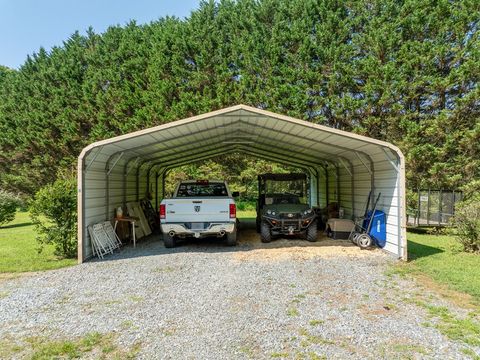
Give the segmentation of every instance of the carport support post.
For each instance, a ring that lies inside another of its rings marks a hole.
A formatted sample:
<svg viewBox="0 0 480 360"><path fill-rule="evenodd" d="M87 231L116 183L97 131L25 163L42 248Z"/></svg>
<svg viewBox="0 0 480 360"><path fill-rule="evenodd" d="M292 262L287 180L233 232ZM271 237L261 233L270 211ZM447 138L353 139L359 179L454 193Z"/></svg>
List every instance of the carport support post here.
<svg viewBox="0 0 480 360"><path fill-rule="evenodd" d="M147 171L147 177L146 188L146 192L148 193L150 189L150 175L152 167L148 167L150 168Z"/></svg>
<svg viewBox="0 0 480 360"><path fill-rule="evenodd" d="M352 209L351 219L353 220L355 217L355 193L354 188L355 190L354 175L354 168L352 164L350 164L351 168L351 193Z"/></svg>
<svg viewBox="0 0 480 360"><path fill-rule="evenodd" d="M163 170L162 173L161 178L162 176L162 201L165 197L165 180L166 170Z"/></svg>
<svg viewBox="0 0 480 360"><path fill-rule="evenodd" d="M84 194L85 174L86 170L84 167L84 161L81 155L79 158L77 169L77 212L78 216L77 233L78 239L77 256L77 260L79 264L83 262L85 258L86 250L85 223L85 209Z"/></svg>
<svg viewBox="0 0 480 360"><path fill-rule="evenodd" d="M398 253L399 257L406 261L408 257L407 251L406 226L407 225L406 218L406 197L405 174L405 160L401 152L399 150L397 154L398 158L397 162L398 166L397 174L398 178L398 190L397 217L399 222L398 227L399 234L398 249ZM405 253L402 252L402 245L405 246Z"/></svg>
<svg viewBox="0 0 480 360"><path fill-rule="evenodd" d="M341 205L340 200L340 184L339 169L337 165L336 168L336 198L339 209Z"/></svg>
<svg viewBox="0 0 480 360"><path fill-rule="evenodd" d="M125 210L126 208L127 190L127 183L128 171L127 173L128 167L128 162L127 162L124 167L123 181L122 188L123 206Z"/></svg>
<svg viewBox="0 0 480 360"><path fill-rule="evenodd" d="M328 169L328 165L326 165L324 169L325 170L326 188L326 205L328 208L329 202L329 182Z"/></svg>
<svg viewBox="0 0 480 360"><path fill-rule="evenodd" d="M155 174L155 210L157 211L159 207L158 200L158 179L159 175L158 170Z"/></svg>
<svg viewBox="0 0 480 360"><path fill-rule="evenodd" d="M105 213L105 219L107 219L110 217L108 216L109 210L110 197L109 188L109 172L107 168L106 173L106 177L105 181L106 185L106 194Z"/></svg>
<svg viewBox="0 0 480 360"><path fill-rule="evenodd" d="M139 182L140 170L141 166L140 165L137 169L136 174L136 200L138 203L139 199Z"/></svg>
<svg viewBox="0 0 480 360"><path fill-rule="evenodd" d="M315 173L316 169L310 169L309 172L309 187L310 203L309 201L310 207L311 207L315 206L318 202L315 189L317 188L317 184L318 180Z"/></svg>

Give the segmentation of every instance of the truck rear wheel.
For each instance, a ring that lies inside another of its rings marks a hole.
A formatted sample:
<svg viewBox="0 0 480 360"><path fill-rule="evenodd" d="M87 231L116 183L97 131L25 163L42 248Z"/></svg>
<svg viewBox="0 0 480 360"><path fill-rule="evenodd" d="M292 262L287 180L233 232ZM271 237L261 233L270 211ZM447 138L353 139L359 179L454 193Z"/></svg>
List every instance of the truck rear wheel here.
<svg viewBox="0 0 480 360"><path fill-rule="evenodd" d="M236 246L237 244L237 233L236 229L231 233L227 233L226 236L226 242L227 246Z"/></svg>
<svg viewBox="0 0 480 360"><path fill-rule="evenodd" d="M172 248L176 246L176 240L175 236L171 236L168 234L164 234L164 244L166 248Z"/></svg>
<svg viewBox="0 0 480 360"><path fill-rule="evenodd" d="M306 232L306 240L310 242L316 242L317 240L317 235L318 231L317 224L317 220L314 220L307 229Z"/></svg>
<svg viewBox="0 0 480 360"><path fill-rule="evenodd" d="M270 227L267 222L262 222L260 228L260 236L261 240L263 243L267 243L271 242L272 238L272 236Z"/></svg>

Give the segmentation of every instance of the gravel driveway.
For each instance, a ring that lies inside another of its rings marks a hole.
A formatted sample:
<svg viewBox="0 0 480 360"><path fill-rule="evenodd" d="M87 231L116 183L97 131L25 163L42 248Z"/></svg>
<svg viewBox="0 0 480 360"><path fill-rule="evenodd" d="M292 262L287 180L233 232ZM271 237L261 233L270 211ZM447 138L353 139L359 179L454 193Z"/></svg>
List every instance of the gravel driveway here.
<svg viewBox="0 0 480 360"><path fill-rule="evenodd" d="M251 228L243 228L240 245L235 248L228 248L213 241L186 244L176 249L165 249L160 239L138 242L136 250L129 247L103 261L91 261L82 265L0 281L0 337L20 345L31 336L41 336L55 339L76 338L92 332L114 333L117 346L128 349L138 343L137 358L203 359L302 358L374 359L381 358L464 358L464 345L449 340L434 327L424 325L432 321L425 309L415 304L415 299L426 296L415 283L385 275L385 271L395 260L381 251L362 251L344 242L323 239L314 245L301 240L278 240L267 245L261 244ZM438 303L442 301L429 294L429 301Z"/></svg>

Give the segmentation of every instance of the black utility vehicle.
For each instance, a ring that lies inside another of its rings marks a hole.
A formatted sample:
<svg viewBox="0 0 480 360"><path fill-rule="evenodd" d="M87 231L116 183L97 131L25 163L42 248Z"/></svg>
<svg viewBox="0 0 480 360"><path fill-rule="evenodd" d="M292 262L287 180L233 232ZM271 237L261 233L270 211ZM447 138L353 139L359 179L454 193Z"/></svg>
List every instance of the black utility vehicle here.
<svg viewBox="0 0 480 360"><path fill-rule="evenodd" d="M275 235L303 235L307 240L312 242L317 240L317 216L314 210L308 205L306 200L307 178L306 174L273 174L269 173L258 176L258 184L259 194L257 202L257 213L256 222L257 232L260 233L262 242L270 242Z"/></svg>

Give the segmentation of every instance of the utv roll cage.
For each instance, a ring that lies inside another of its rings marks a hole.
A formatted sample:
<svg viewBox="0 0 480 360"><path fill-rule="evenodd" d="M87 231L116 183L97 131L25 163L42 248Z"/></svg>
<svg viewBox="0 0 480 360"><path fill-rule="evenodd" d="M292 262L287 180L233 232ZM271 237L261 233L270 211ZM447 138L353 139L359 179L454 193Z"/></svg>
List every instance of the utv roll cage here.
<svg viewBox="0 0 480 360"><path fill-rule="evenodd" d="M267 180L282 181L293 181L300 180L306 183L307 179L307 175L302 173L291 173L281 174L267 173L265 174L258 175L258 190L259 192L257 209L262 209L265 204L266 187L265 186Z"/></svg>

